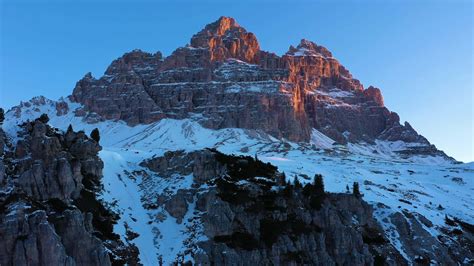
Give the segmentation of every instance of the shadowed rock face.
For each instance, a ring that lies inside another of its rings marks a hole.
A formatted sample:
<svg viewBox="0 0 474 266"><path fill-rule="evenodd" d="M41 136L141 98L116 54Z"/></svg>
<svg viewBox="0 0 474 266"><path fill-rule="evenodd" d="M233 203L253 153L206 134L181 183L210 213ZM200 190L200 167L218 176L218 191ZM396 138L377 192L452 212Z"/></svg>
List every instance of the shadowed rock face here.
<svg viewBox="0 0 474 266"><path fill-rule="evenodd" d="M79 81L74 89L71 99L84 105L86 109L75 113L79 116L94 116L92 120L103 119L123 120L132 125L157 121L163 118L187 118L195 114L202 114L200 121L204 126L217 129L231 127L261 130L277 137L298 141L309 141L312 127L317 129L340 143L364 141L373 141L377 138L395 140L420 140L419 135L410 127L400 125L398 116L384 107L380 90L373 87L366 89L337 61L327 49L307 40L302 40L297 47L291 46L286 54L282 56L260 50L256 37L237 24L233 18L222 17L193 36L189 45L177 49L170 56L162 58L161 53L151 54L135 50L114 61L102 78L96 79L88 75Z"/></svg>
<svg viewBox="0 0 474 266"><path fill-rule="evenodd" d="M0 240L0 265L111 265L112 261L118 262L127 260L132 252L120 240L118 236L112 233L112 227L117 218L96 199L95 193L99 188L103 164L97 155L101 148L98 143L86 136L84 132L76 132L69 130L64 134L38 120L21 125L18 142L6 145L4 134L0 127L1 160L0 169Z"/></svg>
<svg viewBox="0 0 474 266"><path fill-rule="evenodd" d="M141 165L157 173L164 178L171 178L177 174L186 175L193 174L194 180L192 188L177 191L175 195L157 195L165 210L179 222L189 210L189 206L194 200L196 210L192 219L199 219L207 239L193 243L201 250L193 255L196 264L211 265L298 265L302 264L323 265L366 265L382 259L390 265L404 265L405 261L383 236L383 231L372 216L372 208L360 199L350 194L326 194L319 204L314 204L313 186L297 187L285 184L285 178L276 171L276 167L251 158L225 155L213 150L204 150L188 153L180 151L168 152L162 157L157 157L144 161ZM141 200L155 202L155 196L146 197ZM202 189L203 184L209 189Z"/></svg>
<svg viewBox="0 0 474 266"><path fill-rule="evenodd" d="M312 184L302 187L286 184L284 175L278 173L276 168L251 157L226 155L213 150L208 149L187 153L183 151L168 152L162 157L155 157L140 164L164 179L193 175L193 183L191 187L179 190L173 194L165 192L161 195L144 193L142 201L158 211L160 206L180 223L185 216L191 220L199 220L206 240L192 240L188 250L183 250L183 254L192 254L195 263L206 265L299 265L303 264L318 265L408 265L406 257L421 265L425 261L433 260L443 265L459 264L465 263L464 258L472 257L472 231L468 224L464 224L466 228L456 236L440 235L437 240L429 231L433 224L420 214L406 211L395 212L388 218L394 226L392 234L398 234L406 254L402 256L390 243L386 237L387 233L374 218L373 208L361 198L348 193L326 193L323 198L317 195ZM151 184L152 175L143 175L144 183ZM189 231L189 235L197 235L199 231ZM193 246L199 247L197 253Z"/></svg>
<svg viewBox="0 0 474 266"><path fill-rule="evenodd" d="M82 182L86 176L93 176L100 177L102 174L103 162L96 156L101 147L95 142L91 140L82 132L80 133L68 132L63 136L42 122L38 121L25 124L25 129L23 139L18 141L14 152L18 178L18 184L27 195L38 200L58 199L66 202L78 198L83 187ZM65 153L65 148L69 151Z"/></svg>

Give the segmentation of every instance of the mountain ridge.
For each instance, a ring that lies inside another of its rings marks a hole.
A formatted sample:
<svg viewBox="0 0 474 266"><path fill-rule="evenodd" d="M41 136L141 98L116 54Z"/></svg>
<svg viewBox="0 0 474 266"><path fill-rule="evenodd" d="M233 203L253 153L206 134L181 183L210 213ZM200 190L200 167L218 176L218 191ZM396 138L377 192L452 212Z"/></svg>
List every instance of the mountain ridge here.
<svg viewBox="0 0 474 266"><path fill-rule="evenodd" d="M458 230L458 225L446 225L443 217L458 217L461 222L474 223L471 206L465 205L472 200L472 166L455 164L441 157L410 156L404 159L393 150L406 149L401 142L383 142L373 146L348 144L347 146L336 145L320 132L314 131L311 144L295 143L277 139L263 133L238 128L214 130L205 128L193 119L178 120L166 118L151 124L131 127L123 121L100 121L90 124L74 113L82 106L66 99L56 102L39 97L7 113L3 128L10 143L21 141L17 136L19 122L33 120L45 112L50 118L49 123L66 132L69 124L73 124L75 128L88 132L97 127L101 133L102 150L98 155L104 163L102 182L105 188L100 192L100 199L113 205L113 210L121 214L114 229L126 243L128 231L136 232L139 236L129 241L138 247L140 261L146 265L152 264L153 254L161 255L164 262L196 260L187 255L200 251L192 247L207 237L202 231L187 231L188 227L195 228L204 222L202 214L193 214L195 206L191 201L182 206L187 194L196 189L191 179L200 180L200 172L215 164L212 160L195 160L196 172L190 175L187 169L190 161L187 156L197 150L212 147L227 154L232 153L255 156L264 161L278 166L278 170L287 174L290 183L297 178L304 184L309 182L309 177L316 172L323 174L328 192L347 193L345 186L354 182L359 182L366 201L374 208L374 217L381 226L387 239L404 258L398 263L414 261L423 258L438 261L434 250L420 253L420 247L429 248L432 244L442 251L465 238L454 239L449 235L452 230ZM170 162L165 164L160 163L152 168L156 173L140 166L141 162L158 159ZM157 210L149 210L144 207L154 203L155 199L167 199ZM197 260L218 261L223 258L209 254ZM458 254L445 256L447 260L468 261L455 256L467 256ZM181 225L173 215L186 213ZM404 227L405 223L416 224L416 232ZM228 250L230 258L236 259L234 251ZM435 239L440 234L444 240L438 243ZM7 174L4 180L15 180ZM426 244L422 245L417 239L424 239ZM222 244L214 243L224 249ZM176 243L171 239L180 239Z"/></svg>
<svg viewBox="0 0 474 266"><path fill-rule="evenodd" d="M185 118L192 114L202 114L200 123L206 127L217 129L234 127L260 130L279 138L308 142L311 134L311 128L315 128L341 144L363 142L373 143L375 139L421 143L426 149L412 152L442 154L408 124L402 125L398 115L385 107L380 89L370 86L366 89L337 61L327 49L303 38L297 47L290 46L288 52L281 56L261 50L255 36L241 27L232 18L222 17L217 21L209 24L192 37L189 45L176 49L169 57L163 57L159 51L153 54L135 50L113 61L102 78L96 79L88 74L76 84L70 99L84 105L84 111L94 112L102 119L124 120L131 125L142 123L148 124L164 118Z"/></svg>
<svg viewBox="0 0 474 266"><path fill-rule="evenodd" d="M26 246L33 259L52 258L73 265L83 260L96 264L213 264L336 265L404 265L451 264L470 265L473 261L473 165L457 163L417 133L408 122L400 124L398 115L385 107L380 89L370 86L366 89L323 47L303 39L283 57L260 50L256 37L228 18L221 18L193 36L190 45L176 49L170 56L134 50L113 61L100 79L87 74L77 84L70 96L55 101L39 96L9 109L0 130L0 234L8 234L9 240L3 243L6 256L0 256L0 264L29 259L16 243ZM98 250L100 257L84 254L74 249L75 239L92 241L85 250ZM16 230L15 217L22 217L21 224L31 224L32 231ZM324 195L314 187L318 176L324 177ZM47 251L41 249L47 241L59 248ZM86 136L97 128L101 138ZM78 225L70 232L64 229L69 223ZM48 230L45 234L38 233L39 224ZM356 183L360 193L351 192ZM89 208L81 200L94 203ZM83 180L82 186L70 179Z"/></svg>

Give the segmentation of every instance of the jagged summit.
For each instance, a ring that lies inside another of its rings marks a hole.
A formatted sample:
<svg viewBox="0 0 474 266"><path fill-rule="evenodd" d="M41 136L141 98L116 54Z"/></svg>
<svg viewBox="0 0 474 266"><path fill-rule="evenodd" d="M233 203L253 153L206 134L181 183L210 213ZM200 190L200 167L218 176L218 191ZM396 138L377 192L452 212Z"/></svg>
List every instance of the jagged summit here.
<svg viewBox="0 0 474 266"><path fill-rule="evenodd" d="M205 26L205 28L201 31L205 31L215 35L224 35L228 30L232 29L236 29L238 28L239 30L246 31L244 28L240 27L240 25L236 22L234 18L222 16L217 20Z"/></svg>
<svg viewBox="0 0 474 266"><path fill-rule="evenodd" d="M81 103L84 107L79 116L94 112L94 120L122 120L132 125L153 123L164 118L183 119L199 115L199 122L204 126L212 129L231 128L242 128L262 131L275 137L309 143L313 128L340 144L365 142L372 143L378 140L402 141L415 144L408 154L427 153L437 153L436 148L430 144L411 127L400 124L398 115L385 107L380 89L371 86L367 89L342 65L334 58L329 50L311 41L304 39L295 47L291 46L286 54L281 57L261 50L254 34L239 26L233 18L222 17L207 25L192 37L189 45L175 50L170 56L163 58L160 52L153 54L135 50L112 62L103 77L98 79L85 78L78 82L71 97L71 101Z"/></svg>
<svg viewBox="0 0 474 266"><path fill-rule="evenodd" d="M302 39L296 48L294 46L290 46L290 47L286 55L301 56L318 56L316 55L323 56L328 58L332 58L332 54L329 50L322 46L320 46L313 42L305 39Z"/></svg>
<svg viewBox="0 0 474 266"><path fill-rule="evenodd" d="M160 64L163 59L162 52L157 52L153 54L151 53L145 52L139 49L134 49L133 51L126 53L121 57L113 61L110 65L105 72L106 75L112 75L118 72L124 72L128 71L133 70L132 65L136 69L140 64L144 69L151 66L156 67Z"/></svg>
<svg viewBox="0 0 474 266"><path fill-rule="evenodd" d="M206 25L204 29L199 32L192 37L190 42L190 46L196 48L207 48L208 50L203 56L208 56L210 61L222 61L229 58L234 58L251 63L257 63L260 50L258 42L254 34L246 31L246 30L238 25L233 18L221 17L216 22Z"/></svg>

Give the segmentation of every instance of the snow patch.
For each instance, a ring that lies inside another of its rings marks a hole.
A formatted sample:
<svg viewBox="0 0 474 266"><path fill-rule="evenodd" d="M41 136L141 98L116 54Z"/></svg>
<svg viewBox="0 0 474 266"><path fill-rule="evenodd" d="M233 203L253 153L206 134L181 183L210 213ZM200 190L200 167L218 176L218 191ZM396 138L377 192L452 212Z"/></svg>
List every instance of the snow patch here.
<svg viewBox="0 0 474 266"><path fill-rule="evenodd" d="M318 148L324 149L328 149L332 148L335 141L325 135L321 132L316 129L313 128L312 131L310 143L314 145Z"/></svg>

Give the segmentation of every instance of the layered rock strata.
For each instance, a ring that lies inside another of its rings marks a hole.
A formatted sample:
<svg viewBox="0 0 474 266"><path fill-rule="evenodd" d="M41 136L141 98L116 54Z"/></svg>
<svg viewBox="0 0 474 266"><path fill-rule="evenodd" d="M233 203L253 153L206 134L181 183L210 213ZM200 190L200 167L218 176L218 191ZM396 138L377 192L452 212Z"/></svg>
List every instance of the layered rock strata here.
<svg viewBox="0 0 474 266"><path fill-rule="evenodd" d="M149 123L165 118L181 118L197 117L204 126L215 129L234 127L260 130L279 138L286 138L293 141L308 141L313 127L340 143L365 141L372 142L376 139L429 143L409 126L400 125L398 115L388 110L384 105L380 89L373 87L365 88L333 56L327 49L303 39L297 47L291 46L286 54L280 56L261 50L255 35L245 30L231 18L222 17L193 36L189 45L177 49L169 57L162 57L161 53L151 54L135 50L114 61L102 78L96 79L89 74L79 81L74 89L71 99L84 105L86 109L76 114L81 116L91 113L103 119L123 120L130 124Z"/></svg>

